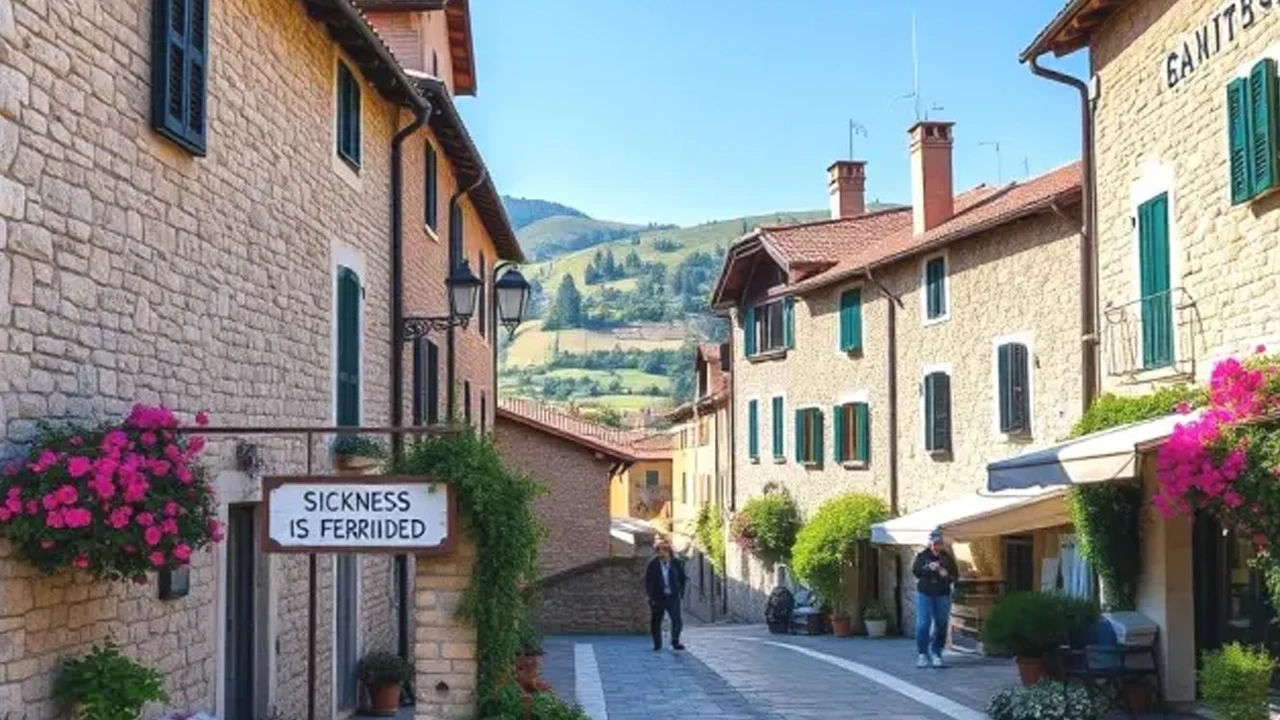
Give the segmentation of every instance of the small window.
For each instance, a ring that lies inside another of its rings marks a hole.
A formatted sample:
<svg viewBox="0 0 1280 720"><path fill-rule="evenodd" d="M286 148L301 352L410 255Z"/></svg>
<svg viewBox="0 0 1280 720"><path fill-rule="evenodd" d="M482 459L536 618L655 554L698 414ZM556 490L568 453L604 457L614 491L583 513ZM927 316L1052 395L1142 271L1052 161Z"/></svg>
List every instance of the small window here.
<svg viewBox="0 0 1280 720"><path fill-rule="evenodd" d="M997 372L1000 432L1013 435L1030 435L1030 357L1026 345L1019 343L1006 343L997 348Z"/></svg>
<svg viewBox="0 0 1280 720"><path fill-rule="evenodd" d="M782 396L772 398L772 448L774 459L780 461L785 459L784 442L784 401Z"/></svg>
<svg viewBox="0 0 1280 720"><path fill-rule="evenodd" d="M835 461L843 463L867 463L869 459L870 440L869 425L869 406L864 401L837 405L833 410L834 441L833 450Z"/></svg>
<svg viewBox="0 0 1280 720"><path fill-rule="evenodd" d="M951 451L952 445L950 377L947 373L939 371L928 374L924 380L925 450L931 453L947 453Z"/></svg>
<svg viewBox="0 0 1280 720"><path fill-rule="evenodd" d="M924 271L925 309L926 320L934 320L943 318L947 315L948 303L946 281L947 270L945 257L939 256L930 259L926 262Z"/></svg>
<svg viewBox="0 0 1280 720"><path fill-rule="evenodd" d="M756 461L759 457L759 401L754 399L748 402L748 444L749 458Z"/></svg>
<svg viewBox="0 0 1280 720"><path fill-rule="evenodd" d="M796 411L795 422L796 446L796 458L798 462L808 465L814 465L823 463L823 419L821 410L816 408L804 408Z"/></svg>
<svg viewBox="0 0 1280 720"><path fill-rule="evenodd" d="M162 135L196 155L204 155L206 148L207 71L208 57L208 0L158 0L154 3L152 63L152 127Z"/></svg>
<svg viewBox="0 0 1280 720"><path fill-rule="evenodd" d="M336 309L337 315L337 332L336 425L341 426L358 426L360 422L360 391L361 351L360 322L361 288L359 279L354 271L346 267L341 267L338 272Z"/></svg>
<svg viewBox="0 0 1280 720"><path fill-rule="evenodd" d="M480 418L480 431L482 435L486 433L487 429L487 399L483 390L480 394L480 404L479 408Z"/></svg>
<svg viewBox="0 0 1280 720"><path fill-rule="evenodd" d="M793 299L787 298L782 300L756 306L747 310L745 327L746 335L746 352L748 356L771 352L794 347L793 330Z"/></svg>
<svg viewBox="0 0 1280 720"><path fill-rule="evenodd" d="M487 333L487 291L488 283L486 263L485 257L483 253L478 253L478 260L479 278L481 282L477 302L477 312L479 317L478 328L481 337L486 337Z"/></svg>
<svg viewBox="0 0 1280 720"><path fill-rule="evenodd" d="M659 472L655 470L647 470L645 474L645 484L647 489L656 489L660 486L659 476Z"/></svg>
<svg viewBox="0 0 1280 720"><path fill-rule="evenodd" d="M453 262L461 263L464 259L464 240L463 215L460 203L455 202L450 205L449 230L450 256Z"/></svg>
<svg viewBox="0 0 1280 720"><path fill-rule="evenodd" d="M438 230L438 168L436 151L430 142L425 142L424 176L425 187L424 196L424 223L434 231Z"/></svg>
<svg viewBox="0 0 1280 720"><path fill-rule="evenodd" d="M1277 64L1274 59L1265 58L1254 65L1247 78L1236 78L1228 84L1227 89L1230 183L1232 204L1246 203L1277 186L1278 177L1276 166L1279 149L1277 124L1280 120L1277 103Z"/></svg>
<svg viewBox="0 0 1280 720"><path fill-rule="evenodd" d="M862 348L862 312L861 293L860 289L850 289L841 294L840 298L839 331L839 347L844 352L860 352Z"/></svg>
<svg viewBox="0 0 1280 720"><path fill-rule="evenodd" d="M337 76L337 151L339 156L354 168L359 168L361 163L361 92L358 80L344 62L339 62Z"/></svg>
<svg viewBox="0 0 1280 720"><path fill-rule="evenodd" d="M464 421L469 426L472 422L471 389L470 381L464 381Z"/></svg>

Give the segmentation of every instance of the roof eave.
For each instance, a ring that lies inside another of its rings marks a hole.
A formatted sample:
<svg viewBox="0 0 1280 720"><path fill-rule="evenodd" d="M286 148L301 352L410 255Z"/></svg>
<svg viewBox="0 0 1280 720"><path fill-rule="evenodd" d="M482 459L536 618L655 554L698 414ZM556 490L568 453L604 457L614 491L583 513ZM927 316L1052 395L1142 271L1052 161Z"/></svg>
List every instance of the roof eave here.
<svg viewBox="0 0 1280 720"><path fill-rule="evenodd" d="M466 0L456 0L446 4L446 22L451 25L454 19L454 14L458 16L459 31L463 34L463 45L465 56L465 62L461 63L453 45L452 37L450 37L450 53L454 68L454 87L457 94L469 96L475 96L477 92L477 83L474 48L474 41L472 32L469 5ZM465 80L459 78L460 66L465 66Z"/></svg>
<svg viewBox="0 0 1280 720"><path fill-rule="evenodd" d="M302 0L308 16L324 24L332 40L340 45L370 83L385 97L392 102L403 106L424 109L430 106L427 101L359 9L349 0Z"/></svg>
<svg viewBox="0 0 1280 720"><path fill-rule="evenodd" d="M577 435L499 406L495 411L495 417L518 423L536 431L553 436L578 445L597 453L624 462L633 463L637 461L638 456L634 454L625 452L585 436Z"/></svg>
<svg viewBox="0 0 1280 720"><path fill-rule="evenodd" d="M1062 57L1088 46L1091 30L1104 21L1115 8L1128 0L1071 0L1037 36L1034 41L1019 55L1020 62L1026 63L1048 52L1053 52L1055 56ZM1071 28L1084 15L1085 28ZM1074 30L1069 35L1067 30Z"/></svg>

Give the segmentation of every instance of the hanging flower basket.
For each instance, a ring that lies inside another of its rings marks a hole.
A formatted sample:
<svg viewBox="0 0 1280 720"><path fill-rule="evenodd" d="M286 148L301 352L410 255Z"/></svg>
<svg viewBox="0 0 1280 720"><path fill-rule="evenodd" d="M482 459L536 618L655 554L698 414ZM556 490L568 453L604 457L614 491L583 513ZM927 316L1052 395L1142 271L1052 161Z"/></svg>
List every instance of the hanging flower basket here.
<svg viewBox="0 0 1280 720"><path fill-rule="evenodd" d="M205 445L203 437L179 435L179 421L171 411L161 406L136 405L123 423L91 429L44 428L27 458L10 463L0 476L0 536L12 542L20 556L47 574L70 568L85 571L100 579L114 581L129 579L144 583L147 571L176 568L189 564L193 554L222 539L223 530L217 519L212 490L196 460ZM204 413L196 414L197 426L209 422Z"/></svg>

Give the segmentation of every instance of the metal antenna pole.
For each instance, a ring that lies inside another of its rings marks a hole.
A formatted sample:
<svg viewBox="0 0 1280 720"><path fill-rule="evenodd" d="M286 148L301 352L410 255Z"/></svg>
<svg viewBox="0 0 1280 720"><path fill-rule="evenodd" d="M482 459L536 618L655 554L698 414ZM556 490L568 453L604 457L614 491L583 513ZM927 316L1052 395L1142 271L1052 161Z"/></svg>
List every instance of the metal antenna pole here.
<svg viewBox="0 0 1280 720"><path fill-rule="evenodd" d="M851 118L849 121L849 160L852 161L856 159L854 151L854 135L860 135L864 138L868 136L867 131L864 126L857 123Z"/></svg>
<svg viewBox="0 0 1280 720"><path fill-rule="evenodd" d="M997 161L998 184L1003 184L1002 173L1002 166L1001 143L998 141L992 141L990 142L982 142L978 144L981 146L993 146L995 150Z"/></svg>
<svg viewBox="0 0 1280 720"><path fill-rule="evenodd" d="M913 8L912 13L912 35L911 39L913 71L913 91L915 115L917 122L921 120L918 53L917 42L917 17L916 12Z"/></svg>

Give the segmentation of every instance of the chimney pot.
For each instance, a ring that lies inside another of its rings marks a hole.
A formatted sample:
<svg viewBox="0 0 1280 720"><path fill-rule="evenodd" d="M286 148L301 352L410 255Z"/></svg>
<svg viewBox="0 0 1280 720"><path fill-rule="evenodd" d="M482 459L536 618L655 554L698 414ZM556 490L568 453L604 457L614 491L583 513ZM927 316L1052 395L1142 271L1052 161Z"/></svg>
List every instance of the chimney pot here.
<svg viewBox="0 0 1280 720"><path fill-rule="evenodd" d="M844 160L835 162L828 168L829 180L828 188L831 214L832 219L842 219L860 216L865 213L865 161Z"/></svg>
<svg viewBox="0 0 1280 720"><path fill-rule="evenodd" d="M954 213L954 195L952 169L952 122L921 121L909 128L912 181L913 228L916 234L926 232L950 219Z"/></svg>

